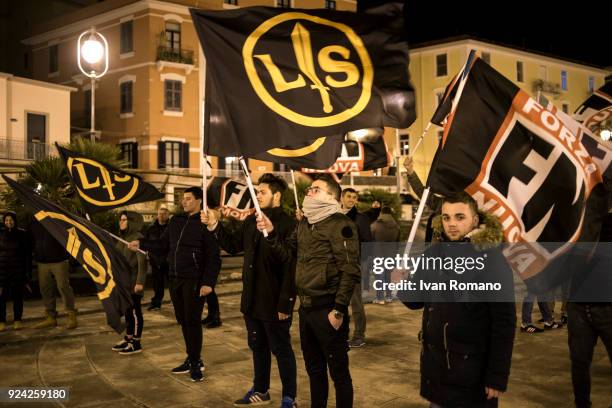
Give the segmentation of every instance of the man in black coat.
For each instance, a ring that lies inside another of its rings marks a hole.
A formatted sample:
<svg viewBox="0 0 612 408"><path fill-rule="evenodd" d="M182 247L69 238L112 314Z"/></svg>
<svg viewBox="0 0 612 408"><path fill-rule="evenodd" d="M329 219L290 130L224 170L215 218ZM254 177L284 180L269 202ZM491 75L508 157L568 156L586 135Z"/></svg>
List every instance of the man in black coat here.
<svg viewBox="0 0 612 408"><path fill-rule="evenodd" d="M200 221L200 213L202 206L202 188L190 187L183 193L182 204L185 214L174 215L159 240L137 240L130 242L129 248L135 251L139 248L149 251L166 252L170 271L170 293L177 321L181 326L186 347L187 357L184 363L171 370L174 374L189 373L192 381L202 381L204 366L201 357L203 334L201 319L204 303L204 297L211 293L219 275L221 264L219 247L215 238Z"/></svg>
<svg viewBox="0 0 612 408"><path fill-rule="evenodd" d="M244 397L234 402L236 406L248 405L269 401L270 397L269 391L271 367L271 353L276 357L283 388L282 393L284 406L294 403L296 396L296 360L291 344L290 330L296 294L295 285L295 265L291 263L283 263L262 240L262 234L256 229L256 215L249 216L237 231L231 232L220 224L216 212L209 210L202 214L202 220L216 236L221 248L232 254L244 252L243 274L243 288L241 300L241 311L244 317L248 334L248 344L253 353L254 375L253 386ZM291 233L295 227L296 221L281 209L281 196L288 186L284 180L271 174L265 174L260 177L257 189L257 200L263 212L271 219L275 226L275 230L283 239Z"/></svg>
<svg viewBox="0 0 612 408"><path fill-rule="evenodd" d="M168 273L169 267L166 253L157 251L149 251L149 257L152 273L152 281L154 293L150 305L147 310L152 311L160 310L164 295L165 285L165 281L168 277ZM156 240L160 239L167 227L169 219L169 213L168 209L164 207L160 207L157 211L157 219L150 225L145 234L145 238L149 240Z"/></svg>
<svg viewBox="0 0 612 408"><path fill-rule="evenodd" d="M356 225L358 232L358 236L360 244L366 242L371 242L372 238L369 218L365 215L358 212L356 205L359 197L357 191L352 188L346 188L342 190L341 199L342 210ZM357 348L362 347L366 344L365 340L366 328L366 318L365 309L363 304L362 289L362 285L355 285L354 292L351 301L351 310L354 323L354 329L352 338L349 342L350 348Z"/></svg>
<svg viewBox="0 0 612 408"><path fill-rule="evenodd" d="M423 308L422 332L418 334L422 343L421 366L421 395L432 403L431 407L497 407L499 398L506 390L510 369L516 323L516 311L513 296L512 273L500 250L494 246L503 241L502 226L494 216L478 211L476 203L467 193L463 192L443 199L440 216L433 220L433 239L439 243L427 250L424 257L440 257L445 260L450 255L486 259L483 277L489 281L501 281L504 293L491 301L466 301L442 302L439 295L432 297L431 292L423 294L424 303L404 302L411 309ZM439 270L418 271L412 279L418 285L420 280L445 276ZM459 274L463 271L450 271L450 275ZM407 299L404 291L402 300ZM492 293L486 293L487 300ZM470 274L466 272L462 280ZM443 292L443 297L450 296Z"/></svg>

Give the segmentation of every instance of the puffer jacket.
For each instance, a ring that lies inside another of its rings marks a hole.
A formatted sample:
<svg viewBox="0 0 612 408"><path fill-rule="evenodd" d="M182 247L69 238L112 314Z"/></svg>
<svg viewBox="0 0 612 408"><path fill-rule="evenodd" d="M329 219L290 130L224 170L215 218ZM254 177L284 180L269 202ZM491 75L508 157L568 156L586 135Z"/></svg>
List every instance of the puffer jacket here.
<svg viewBox="0 0 612 408"><path fill-rule="evenodd" d="M17 228L17 220L15 227L10 230L4 227L0 231L0 286L5 286L10 284L19 285L24 284L30 279L31 271L31 248L27 234L24 230Z"/></svg>
<svg viewBox="0 0 612 408"><path fill-rule="evenodd" d="M516 311L514 302L426 302L421 304L405 303L410 309L423 307L422 330L419 337L422 344L421 359L421 395L428 400L444 407L488 407L485 392L485 386L502 391L506 390L509 377L516 323ZM503 271L495 271L508 278L511 286L512 273L500 250L497 246L503 239L502 227L497 218L480 212L482 224L463 240L472 244L461 250L461 256L479 257L486 253L487 262L494 262L495 267L508 268ZM457 250L453 244L439 244L447 241L443 232L439 215L433 221L433 236L438 243L426 251L426 256L452 256Z"/></svg>
<svg viewBox="0 0 612 408"><path fill-rule="evenodd" d="M280 239L275 229L266 240L277 256L282 262L289 263L292 259L296 259L296 289L302 307L327 306L334 303L334 309L346 314L355 285L360 283L361 276L359 255L360 251L359 237L356 225L347 216L340 213L336 213L316 223L310 224L305 217L300 222L297 227L287 239Z"/></svg>
<svg viewBox="0 0 612 408"><path fill-rule="evenodd" d="M145 255L139 252L135 252L128 249L124 243L117 241L116 246L117 250L126 258L130 267L130 290L133 290L135 285L139 284L144 286L146 278L147 268L147 259ZM120 237L129 242L142 239L143 237L142 233L140 232L144 224L143 216L137 212L127 211L128 222L128 226L126 230L119 232Z"/></svg>
<svg viewBox="0 0 612 408"><path fill-rule="evenodd" d="M146 251L155 251L159 253L166 253L169 266L169 275L176 278L197 279L200 286L207 286L214 287L221 268L221 262L219 246L212 232L208 231L205 225L201 222L199 213L193 215L181 214L173 216L170 220L168 226L158 240L140 239L140 247Z"/></svg>

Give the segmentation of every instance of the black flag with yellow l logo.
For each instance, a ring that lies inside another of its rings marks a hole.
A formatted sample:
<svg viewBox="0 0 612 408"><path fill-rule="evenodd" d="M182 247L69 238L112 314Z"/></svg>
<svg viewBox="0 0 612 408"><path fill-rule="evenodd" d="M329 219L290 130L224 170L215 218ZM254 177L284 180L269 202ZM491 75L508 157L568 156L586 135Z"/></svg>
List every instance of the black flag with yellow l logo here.
<svg viewBox="0 0 612 408"><path fill-rule="evenodd" d="M123 255L116 250L114 244L106 232L96 225L67 211L58 205L40 196L30 189L3 175L4 180L15 192L19 198L28 208L34 212L34 216L49 232L58 242L62 244L73 258L80 263L95 283L98 297L101 301L107 317L107 323L120 334L124 328L121 318L132 304L129 286L129 264Z"/></svg>
<svg viewBox="0 0 612 408"><path fill-rule="evenodd" d="M155 187L145 182L138 176L127 173L103 162L89 158L82 154L64 148L56 144L58 150L67 167L68 174L75 187L78 194L87 210L90 214L136 203L157 200L165 197Z"/></svg>
<svg viewBox="0 0 612 408"><path fill-rule="evenodd" d="M409 79L408 62L408 47L405 41L401 4L391 3L365 14L323 9L285 9L262 7L253 7L222 11L190 10L206 58L207 74L206 92L216 94L216 98L206 100L206 153L221 156L253 156L277 148L300 150L306 154L325 147L326 136L343 134L352 130L375 127L407 128L415 119L414 93ZM284 154L274 161L287 163L287 157L296 157ZM335 140L334 147L339 154L342 140ZM333 163L337 155L326 164Z"/></svg>

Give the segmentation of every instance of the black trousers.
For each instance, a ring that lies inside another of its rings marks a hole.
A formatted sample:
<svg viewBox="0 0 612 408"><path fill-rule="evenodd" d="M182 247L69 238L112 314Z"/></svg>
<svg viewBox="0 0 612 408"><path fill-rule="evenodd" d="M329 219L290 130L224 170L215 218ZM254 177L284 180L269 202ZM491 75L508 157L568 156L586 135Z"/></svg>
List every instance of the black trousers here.
<svg viewBox="0 0 612 408"><path fill-rule="evenodd" d="M568 318L568 340L570 353L572 381L576 407L591 407L590 396L591 380L590 371L594 350L598 337L601 339L607 350L610 360L612 364L612 305L581 304L569 302L567 306Z"/></svg>
<svg viewBox="0 0 612 408"><path fill-rule="evenodd" d="M205 301L206 301L208 305L207 316L211 316L220 315L220 308L219 304L218 297L214 289L213 290L210 294L205 297Z"/></svg>
<svg viewBox="0 0 612 408"><path fill-rule="evenodd" d="M174 307L176 320L181 326L186 348L186 352L190 361L195 362L200 361L203 339L203 328L201 323L201 319L204 303L204 298L199 296L199 292L200 288L197 279L191 279L179 278L173 277L170 282L170 293L172 302Z"/></svg>
<svg viewBox="0 0 612 408"><path fill-rule="evenodd" d="M154 292L154 295L151 299L151 304L157 306L161 306L162 301L164 296L165 282L168 276L169 267L167 262L163 262L159 265L151 261L152 279L152 284Z"/></svg>
<svg viewBox="0 0 612 408"><path fill-rule="evenodd" d="M6 308L9 296L10 295L13 301L13 321L21 321L23 312L23 297L24 287L23 283L19 282L20 283L10 283L0 287L0 322L6 323Z"/></svg>
<svg viewBox="0 0 612 408"><path fill-rule="evenodd" d="M126 312L125 316L126 324L126 334L132 336L136 339L140 339L142 335L143 325L143 316L141 307L142 295L133 293L132 295L133 307L129 308Z"/></svg>
<svg viewBox="0 0 612 408"><path fill-rule="evenodd" d="M326 407L328 398L328 377L327 372L328 368L336 390L336 408L351 408L353 404L353 387L349 369L348 349L349 317L345 315L342 324L337 331L329 323L328 314L333 308L333 304L327 307L319 308L308 308L300 307L299 311L300 321L300 332L301 346L306 368L310 382L311 406L315 408Z"/></svg>
<svg viewBox="0 0 612 408"><path fill-rule="evenodd" d="M291 344L290 328L292 323L291 319L283 321L265 321L244 315L247 330L248 344L253 353L254 377L254 389L258 392L265 393L270 388L271 360L271 353L276 357L279 372L282 384L282 395L295 399L297 387L296 378L297 374L296 361L295 357Z"/></svg>

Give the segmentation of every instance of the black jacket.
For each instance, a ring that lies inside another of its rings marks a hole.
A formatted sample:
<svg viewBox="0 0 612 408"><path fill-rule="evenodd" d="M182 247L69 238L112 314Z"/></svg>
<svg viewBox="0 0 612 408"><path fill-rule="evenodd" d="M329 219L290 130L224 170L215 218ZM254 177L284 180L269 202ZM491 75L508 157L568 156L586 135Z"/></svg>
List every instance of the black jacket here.
<svg viewBox="0 0 612 408"><path fill-rule="evenodd" d="M411 308L423 307L422 329L420 339L422 343L421 362L421 395L428 400L444 407L486 407L485 386L498 390L505 391L508 383L516 324L516 314L515 303L507 302L425 302L424 304L404 303ZM487 252L487 261L507 269L500 276L508 277L509 282L504 282L512 290L512 273L498 248L479 249L479 244L502 242L501 226L495 217L483 215L485 222L469 239L474 253L468 256L478 257ZM427 255L445 257L456 248L438 243ZM434 237L443 240L439 220L434 220ZM465 248L461 256L466 256ZM436 273L428 270L427 274Z"/></svg>
<svg viewBox="0 0 612 408"><path fill-rule="evenodd" d="M31 224L30 229L30 238L33 243L34 257L37 263L57 263L67 260L70 256L63 245L62 245L43 227L41 223L34 219Z"/></svg>
<svg viewBox="0 0 612 408"><path fill-rule="evenodd" d="M261 320L272 321L278 320L278 312L291 314L295 303L296 294L295 283L295 262L283 262L273 253L269 246L262 243L262 234L256 229L256 217L252 214L242 224L238 231L231 233L219 223L214 232L221 247L229 253L234 254L244 251L243 275L242 273L243 287L241 301L241 313ZM262 210L273 222L275 231L283 240L292 232L296 224L295 220L284 212L281 207Z"/></svg>
<svg viewBox="0 0 612 408"><path fill-rule="evenodd" d="M25 231L16 227L11 230L4 228L0 230L0 287L12 284L17 285L25 284L30 279L31 271L31 247L29 243L28 237Z"/></svg>
<svg viewBox="0 0 612 408"><path fill-rule="evenodd" d="M205 225L201 222L199 213L190 216L186 214L176 215L170 219L168 226L159 240L141 240L141 249L161 253L166 253L169 266L169 275L178 278L185 278L198 279L200 285L214 287L220 271L221 263L219 247L212 233L207 230Z"/></svg>
<svg viewBox="0 0 612 408"><path fill-rule="evenodd" d="M365 215L357 211L357 207L355 206L346 214L356 225L358 230L359 242L372 242L372 236L370 228L370 222L369 218Z"/></svg>
<svg viewBox="0 0 612 408"><path fill-rule="evenodd" d="M145 233L145 239L150 240L159 240L163 234L167 227L170 221L163 225L160 224L158 220L155 220L147 229ZM151 263L157 266L161 265L165 262L167 262L167 254L163 251L150 251L149 255L149 259Z"/></svg>

